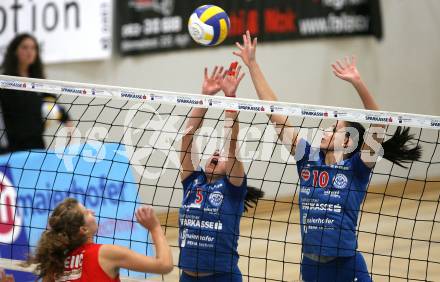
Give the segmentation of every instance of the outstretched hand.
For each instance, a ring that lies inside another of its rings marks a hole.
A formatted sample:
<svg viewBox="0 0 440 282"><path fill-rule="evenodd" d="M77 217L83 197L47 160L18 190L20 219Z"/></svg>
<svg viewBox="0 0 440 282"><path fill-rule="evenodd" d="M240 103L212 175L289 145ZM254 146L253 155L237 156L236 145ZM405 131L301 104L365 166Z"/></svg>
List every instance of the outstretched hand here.
<svg viewBox="0 0 440 282"><path fill-rule="evenodd" d="M336 63L332 64L333 74L342 79L351 83L353 83L360 80L360 74L356 66L356 59L353 55L350 60L347 56L346 56L342 62L338 60L337 59Z"/></svg>
<svg viewBox="0 0 440 282"><path fill-rule="evenodd" d="M240 74L241 70L241 66L238 66L236 70L232 73L231 72L230 74L228 70L225 70L223 74L223 78L219 79L219 83L222 90L227 97L235 97L237 89L241 81L245 75L244 73Z"/></svg>
<svg viewBox="0 0 440 282"><path fill-rule="evenodd" d="M236 42L236 46L238 47L239 51L234 51L233 54L241 58L244 64L249 67L250 64L256 60L256 56L257 38L252 39L249 31L246 31L246 34L243 34L243 45L238 42Z"/></svg>
<svg viewBox="0 0 440 282"><path fill-rule="evenodd" d="M137 222L143 226L150 231L151 231L159 226L160 228L160 223L154 211L153 207L149 206L142 206L136 210L135 215Z"/></svg>
<svg viewBox="0 0 440 282"><path fill-rule="evenodd" d="M219 83L219 80L222 76L224 68L222 67L215 66L210 76L208 74L208 70L205 66L204 73L204 80L202 86L202 93L206 95L214 95L220 91L221 87Z"/></svg>

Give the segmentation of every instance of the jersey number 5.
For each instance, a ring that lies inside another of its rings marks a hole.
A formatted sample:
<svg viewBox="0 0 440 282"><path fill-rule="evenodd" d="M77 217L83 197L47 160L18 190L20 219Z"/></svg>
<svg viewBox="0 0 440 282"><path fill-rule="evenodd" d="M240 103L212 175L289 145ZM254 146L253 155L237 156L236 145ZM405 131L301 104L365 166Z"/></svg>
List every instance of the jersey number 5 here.
<svg viewBox="0 0 440 282"><path fill-rule="evenodd" d="M196 194L196 198L195 203L197 204L201 204L203 200L203 198L202 189L198 188L197 189Z"/></svg>

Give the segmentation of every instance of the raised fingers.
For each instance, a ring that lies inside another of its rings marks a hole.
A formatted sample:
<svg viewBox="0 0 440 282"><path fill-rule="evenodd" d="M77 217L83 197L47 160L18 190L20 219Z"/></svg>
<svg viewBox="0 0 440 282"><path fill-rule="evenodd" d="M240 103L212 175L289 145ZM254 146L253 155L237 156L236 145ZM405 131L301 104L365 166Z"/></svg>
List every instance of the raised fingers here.
<svg viewBox="0 0 440 282"><path fill-rule="evenodd" d="M339 60L337 60L336 63L338 67L342 70L346 69L345 68Z"/></svg>
<svg viewBox="0 0 440 282"><path fill-rule="evenodd" d="M331 64L331 65L333 69L333 71L335 71L339 73L343 71L343 69L339 66L335 64Z"/></svg>
<svg viewBox="0 0 440 282"><path fill-rule="evenodd" d="M236 70L235 73L235 77L238 78L241 70L241 65L239 65Z"/></svg>
<svg viewBox="0 0 440 282"><path fill-rule="evenodd" d="M351 65L356 66L357 61L356 60L356 56L352 55L351 58Z"/></svg>
<svg viewBox="0 0 440 282"><path fill-rule="evenodd" d="M216 74L218 69L218 66L215 66L212 72L210 77L213 78L211 77L215 77Z"/></svg>

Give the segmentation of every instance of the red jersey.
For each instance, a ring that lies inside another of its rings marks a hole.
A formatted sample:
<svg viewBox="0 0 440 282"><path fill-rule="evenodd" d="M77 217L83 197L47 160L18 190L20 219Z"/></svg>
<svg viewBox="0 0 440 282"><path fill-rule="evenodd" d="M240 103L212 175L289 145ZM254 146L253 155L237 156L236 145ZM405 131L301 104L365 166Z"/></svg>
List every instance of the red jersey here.
<svg viewBox="0 0 440 282"><path fill-rule="evenodd" d="M69 254L65 261L64 266L64 273L57 279L54 280L57 282L85 282L89 281L104 282L120 282L119 275L115 278L110 278L104 271L101 267L98 260L99 251L101 244L87 243L78 248L71 252Z"/></svg>

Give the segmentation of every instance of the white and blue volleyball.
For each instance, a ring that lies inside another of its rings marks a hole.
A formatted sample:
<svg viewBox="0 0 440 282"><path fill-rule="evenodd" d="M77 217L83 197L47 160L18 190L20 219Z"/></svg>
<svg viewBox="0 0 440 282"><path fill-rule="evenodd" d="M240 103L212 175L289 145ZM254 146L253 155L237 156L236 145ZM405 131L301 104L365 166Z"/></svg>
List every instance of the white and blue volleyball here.
<svg viewBox="0 0 440 282"><path fill-rule="evenodd" d="M230 21L228 16L226 12L221 8L217 6L213 5L204 5L199 7L194 11L189 20L188 25L188 29L191 36L196 42L202 45L209 46L219 45L221 43L225 40L228 34L230 26Z"/></svg>

